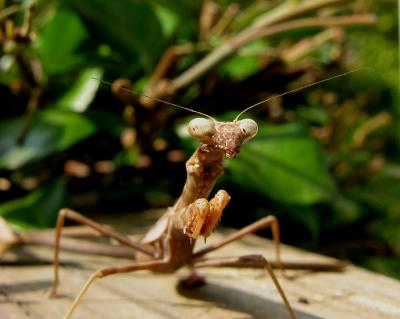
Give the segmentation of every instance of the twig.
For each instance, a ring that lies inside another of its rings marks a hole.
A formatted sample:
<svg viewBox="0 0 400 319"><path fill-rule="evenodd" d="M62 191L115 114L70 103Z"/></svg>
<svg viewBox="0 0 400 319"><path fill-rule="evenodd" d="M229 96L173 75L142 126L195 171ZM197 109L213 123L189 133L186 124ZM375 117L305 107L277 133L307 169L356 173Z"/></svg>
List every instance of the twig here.
<svg viewBox="0 0 400 319"><path fill-rule="evenodd" d="M31 32L32 24L33 13L35 9L35 7L34 6L30 6L27 10L24 17L24 21L20 31L19 36L22 38L29 38L30 32Z"/></svg>
<svg viewBox="0 0 400 319"><path fill-rule="evenodd" d="M18 135L17 142L19 144L21 144L25 138L28 132L32 122L32 120L39 103L39 99L42 93L42 89L39 87L35 87L31 89L29 100L28 99L26 114Z"/></svg>
<svg viewBox="0 0 400 319"><path fill-rule="evenodd" d="M28 133L30 127L32 122L33 116L39 104L39 99L42 94L42 89L39 87L35 87L31 90L26 110L26 114L22 123L21 128L18 135L17 142L19 144L21 144L25 138Z"/></svg>
<svg viewBox="0 0 400 319"><path fill-rule="evenodd" d="M286 1L281 5L274 9L273 9L258 17L255 21L249 28L254 28L263 27L277 23L299 15L307 13L325 7L343 2L347 2L347 0L311 0L303 2Z"/></svg>
<svg viewBox="0 0 400 319"><path fill-rule="evenodd" d="M1 10L0 11L0 21L9 16L19 11L21 7L20 5L13 5L8 7L7 7Z"/></svg>
<svg viewBox="0 0 400 319"><path fill-rule="evenodd" d="M63 237L70 237L89 238L98 237L101 235L93 229L87 226L83 225L84 226L78 225L80 226L68 226L63 229ZM30 231L22 233L23 234L18 234L19 240L27 241L36 240L33 238L40 238L47 237L52 240L54 240L54 229L46 229L44 230L34 231Z"/></svg>
<svg viewBox="0 0 400 319"><path fill-rule="evenodd" d="M120 258L126 258L135 259L135 251L130 247L116 245L104 244L96 242L77 239L71 238L63 238L59 246L64 250L82 253L98 255L109 256ZM25 244L34 245L47 246L54 247L55 244L54 239L54 233L39 233L21 234L21 243Z"/></svg>
<svg viewBox="0 0 400 319"><path fill-rule="evenodd" d="M216 3L212 1L208 0L204 0L203 3L201 10L199 21L199 40L202 41L207 39L209 35L210 34L208 34L214 24L217 17L218 9L218 7Z"/></svg>
<svg viewBox="0 0 400 319"><path fill-rule="evenodd" d="M366 24L374 24L377 20L375 15L371 14L362 14L360 15L356 15L328 17L316 17L293 20L274 25L267 28L262 27L258 28L253 28L245 32L240 33L236 38L234 45L238 46L242 46L250 42L260 38L297 29L321 27L327 27L344 26Z"/></svg>
<svg viewBox="0 0 400 319"><path fill-rule="evenodd" d="M174 91L185 87L200 77L209 70L216 66L221 61L234 53L241 47L257 39L297 29L304 28L327 27L364 24L372 24L376 22L376 16L372 14L367 14L363 15L355 15L336 17L326 17L306 18L285 22L265 28L264 27L256 28L251 27L243 31L233 38L219 46L197 63L170 82L170 85Z"/></svg>
<svg viewBox="0 0 400 319"><path fill-rule="evenodd" d="M381 112L376 115L365 121L360 127L356 129L353 135L352 144L353 148L360 148L364 143L367 137L372 133L378 129L385 126L389 125L393 119L389 112Z"/></svg>
<svg viewBox="0 0 400 319"><path fill-rule="evenodd" d="M285 270L304 270L317 271L340 272L344 270L348 263L344 261L326 262L308 262L272 261L268 261L272 268L278 269L283 266ZM209 260L196 262L196 268L209 267L225 267L229 265L229 267L242 268L265 268L265 263L260 260L255 259L251 259L247 260L242 259L243 263L237 263L238 257L233 257L231 258L226 258L224 265L221 265L218 259L214 261Z"/></svg>
<svg viewBox="0 0 400 319"><path fill-rule="evenodd" d="M294 63L314 50L319 47L324 43L334 40L338 40L342 38L343 34L342 30L338 28L330 28L323 31L311 37L305 39L284 50L280 54L280 59L289 65Z"/></svg>
<svg viewBox="0 0 400 319"><path fill-rule="evenodd" d="M29 99L27 105L26 115L17 139L17 143L22 143L29 130L34 114L38 107L40 97L42 93L43 71L42 65L39 59L36 57L25 54L23 50L18 50L15 55L16 60L20 69L26 80L29 83L30 91ZM20 30L13 35L16 42L26 43L30 43L32 39L31 32L33 13L35 9L35 6L30 6L27 10L24 17L24 22Z"/></svg>
<svg viewBox="0 0 400 319"><path fill-rule="evenodd" d="M222 35L231 23L239 11L239 5L236 3L231 3L226 9L221 17L212 28L209 33L210 37L214 36L218 36Z"/></svg>
<svg viewBox="0 0 400 319"><path fill-rule="evenodd" d="M154 71L150 79L150 85L151 85L163 78L169 70L176 58L190 53L194 51L195 46L191 43L181 45L169 47L164 53L161 58Z"/></svg>
<svg viewBox="0 0 400 319"><path fill-rule="evenodd" d="M97 238L102 236L92 228L85 226L71 226L63 229L63 239L61 242L62 249L70 251L91 254L109 256L120 258L135 258L135 251L130 247L106 244L92 241L87 241L80 239L74 239L74 237L85 238ZM37 245L54 247L54 229L46 229L46 230L26 232L27 233L16 234L13 239L8 241L8 246L22 245Z"/></svg>
<svg viewBox="0 0 400 319"><path fill-rule="evenodd" d="M162 84L160 84L162 79L165 78L172 67L179 57L192 53L196 49L194 44L190 43L181 45L169 47L164 53L158 63L153 72L151 76L148 84L144 92L147 96L155 96L166 95L167 92L158 92L163 90ZM142 105L151 109L154 105L154 101L151 100L142 96L139 100Z"/></svg>

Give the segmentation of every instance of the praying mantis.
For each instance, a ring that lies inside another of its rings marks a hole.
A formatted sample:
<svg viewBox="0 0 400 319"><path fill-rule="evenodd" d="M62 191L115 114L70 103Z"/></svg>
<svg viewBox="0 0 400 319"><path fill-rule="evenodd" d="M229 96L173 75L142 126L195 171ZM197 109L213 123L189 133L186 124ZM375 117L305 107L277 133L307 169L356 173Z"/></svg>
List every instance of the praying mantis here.
<svg viewBox="0 0 400 319"><path fill-rule="evenodd" d="M157 272L171 273L184 266L190 269L191 273L184 283L188 285L195 285L203 280L194 269L203 267L224 266L262 267L267 270L286 308L289 318L295 319L296 316L269 262L261 255L248 255L231 258L222 258L206 259L205 255L247 235L271 226L275 248L276 262L279 268L283 269L285 265L281 262L279 224L275 216L269 215L229 235L222 240L197 251L194 251L195 242L201 235L205 238L211 235L217 226L230 197L225 190L219 190L212 199L208 198L218 178L223 174L224 158L233 159L238 155L243 144L256 136L258 128L257 123L251 119L239 119L241 115L253 108L277 96L276 96L252 105L240 112L234 120L229 122L219 122L207 114L168 102L152 98L158 101L201 115L203 117L192 119L188 125L188 133L201 143L186 163L187 178L181 195L173 206L168 208L165 212L143 237L140 242L135 242L125 235L119 233L84 216L79 213L67 208L61 210L58 217L55 234L54 265L54 277L51 295L56 296L59 282L59 265L60 245L62 230L65 220L69 219L92 228L102 234L148 256L146 260L136 260L130 265L119 267L109 267L98 270L91 275L76 297L64 318L69 319L72 315L87 291L95 280L115 274L146 270ZM287 95L313 85L319 84L357 71L353 70L284 93L279 96ZM308 265L298 263L303 268ZM140 93L122 88L136 94Z"/></svg>

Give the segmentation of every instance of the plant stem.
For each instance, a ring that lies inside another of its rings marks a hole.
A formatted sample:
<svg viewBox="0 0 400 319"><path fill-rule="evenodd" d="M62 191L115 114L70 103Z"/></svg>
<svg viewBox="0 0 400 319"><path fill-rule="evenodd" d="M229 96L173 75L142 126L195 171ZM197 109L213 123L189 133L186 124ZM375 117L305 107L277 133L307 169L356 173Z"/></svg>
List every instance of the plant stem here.
<svg viewBox="0 0 400 319"><path fill-rule="evenodd" d="M17 12L21 9L21 6L19 5L14 5L7 7L1 10L0 11L0 21L9 16Z"/></svg>
<svg viewBox="0 0 400 319"><path fill-rule="evenodd" d="M220 62L235 52L241 47L253 41L263 37L270 36L292 30L303 28L328 27L364 24L372 24L376 22L376 16L372 14L366 14L364 15L355 15L335 17L326 17L306 18L289 21L274 25L267 28L263 27L255 28L251 27L243 31L233 38L228 40L208 54L204 58L170 82L170 84L173 90L178 90L183 88L190 84L214 67Z"/></svg>
<svg viewBox="0 0 400 319"><path fill-rule="evenodd" d="M274 9L269 11L262 15L257 18L250 28L254 28L263 27L277 23L288 19L289 18L296 16L328 6L338 3L347 2L346 0L312 0L308 1L297 2L293 1L286 1L281 5Z"/></svg>
<svg viewBox="0 0 400 319"><path fill-rule="evenodd" d="M267 28L263 27L257 28L253 28L245 32L240 33L235 39L234 45L238 48L250 42L260 38L269 36L293 30L307 28L326 27L347 26L351 25L370 24L376 23L376 16L372 14L363 14L361 15L340 16L330 17L316 17L293 20L274 25Z"/></svg>

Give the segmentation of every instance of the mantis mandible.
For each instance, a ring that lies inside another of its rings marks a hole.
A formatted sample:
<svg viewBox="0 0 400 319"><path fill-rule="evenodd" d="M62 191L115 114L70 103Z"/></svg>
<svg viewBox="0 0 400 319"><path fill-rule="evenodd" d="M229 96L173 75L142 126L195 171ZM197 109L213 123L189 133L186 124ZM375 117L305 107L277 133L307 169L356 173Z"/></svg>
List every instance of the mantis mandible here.
<svg viewBox="0 0 400 319"><path fill-rule="evenodd" d="M211 200L207 200L214 185L223 172L224 157L234 158L238 155L243 144L257 135L258 125L253 119L238 119L242 114L255 107L275 97L286 95L323 82L349 74L358 70L353 70L292 90L257 103L245 109L232 122L218 122L207 114L168 102L156 99L164 103L202 115L204 117L193 119L188 126L189 134L201 143L186 163L187 178L181 195L173 206L169 208L149 230L140 242L135 242L128 237L94 221L70 209L65 208L60 211L57 222L55 234L54 267L54 278L51 295L56 295L59 281L59 258L61 234L65 219L69 219L93 228L100 233L149 256L151 260L137 261L128 266L103 268L93 273L80 291L64 318L69 319L82 299L86 292L95 280L119 273L124 273L142 270L148 270L158 272L173 272L186 265L193 271L187 280L189 284L201 279L193 270L199 267L218 266L238 266L261 267L265 268L271 277L275 286L281 297L291 319L295 319L296 316L268 261L261 255L247 255L234 258L204 259L206 254L241 238L246 235L271 226L275 245L276 261L279 267L283 268L280 257L280 250L279 227L277 219L272 215L267 216L233 233L217 243L194 252L195 240L201 236L208 238L217 226L230 197L225 190L219 190ZM140 93L122 88L136 94Z"/></svg>

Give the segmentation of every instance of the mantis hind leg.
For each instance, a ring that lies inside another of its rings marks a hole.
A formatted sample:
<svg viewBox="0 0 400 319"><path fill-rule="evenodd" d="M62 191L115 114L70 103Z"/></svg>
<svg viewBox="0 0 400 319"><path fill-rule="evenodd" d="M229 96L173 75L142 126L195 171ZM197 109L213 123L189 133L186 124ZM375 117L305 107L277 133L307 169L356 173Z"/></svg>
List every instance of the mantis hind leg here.
<svg viewBox="0 0 400 319"><path fill-rule="evenodd" d="M60 210L57 221L55 233L54 249L53 270L53 282L50 294L50 297L54 297L57 293L57 289L59 282L59 261L60 247L61 235L65 220L65 219L69 219L74 221L88 226L94 229L103 235L112 238L116 240L120 243L128 246L134 249L142 252L153 257L154 256L154 252L146 247L139 244L133 242L126 236L117 232L106 226L98 223L68 208L63 208L65 209Z"/></svg>
<svg viewBox="0 0 400 319"><path fill-rule="evenodd" d="M96 279L100 279L107 276L114 274L131 272L139 270L152 270L161 269L168 265L170 259L166 258L165 259L149 261L147 262L138 262L134 264L120 267L110 267L104 268L93 273L82 288L77 296L74 300L66 315L65 314L64 319L69 319L72 315L82 299L86 292Z"/></svg>
<svg viewBox="0 0 400 319"><path fill-rule="evenodd" d="M267 270L274 284L282 299L289 314L291 319L296 319L296 316L285 293L273 271L271 266L267 259L260 255L245 255L245 256L229 258L205 259L194 263L193 266L197 268L208 267L252 267L256 264Z"/></svg>

